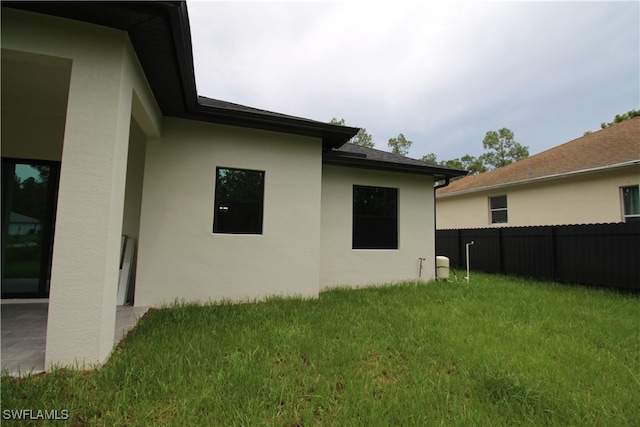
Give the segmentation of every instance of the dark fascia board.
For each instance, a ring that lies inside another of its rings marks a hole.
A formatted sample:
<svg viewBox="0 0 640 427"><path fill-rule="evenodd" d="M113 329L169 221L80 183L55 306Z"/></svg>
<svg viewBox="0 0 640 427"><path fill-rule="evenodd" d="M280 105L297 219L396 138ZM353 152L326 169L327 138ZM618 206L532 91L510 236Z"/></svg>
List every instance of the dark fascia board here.
<svg viewBox="0 0 640 427"><path fill-rule="evenodd" d="M432 165L425 163L425 166L381 161L364 158L360 155L353 155L349 154L345 155L341 153L328 152L323 154L323 164L337 166L395 172L433 176L436 181L467 175L467 171Z"/></svg>
<svg viewBox="0 0 640 427"><path fill-rule="evenodd" d="M338 148L348 141L357 134L360 128L336 125L259 109L203 97L199 97L198 105L191 114L201 120L215 123L255 128L280 132L292 133L300 135L322 138L324 150Z"/></svg>

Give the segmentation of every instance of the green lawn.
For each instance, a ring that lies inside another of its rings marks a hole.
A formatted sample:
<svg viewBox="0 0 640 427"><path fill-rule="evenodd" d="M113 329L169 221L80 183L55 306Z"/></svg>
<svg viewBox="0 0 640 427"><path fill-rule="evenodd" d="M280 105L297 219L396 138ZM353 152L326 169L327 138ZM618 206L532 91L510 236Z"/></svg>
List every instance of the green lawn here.
<svg viewBox="0 0 640 427"><path fill-rule="evenodd" d="M68 425L272 425L276 426L349 425L375 426L380 425L555 425L640 426L640 298L608 291L521 280L473 273L470 284L460 283L404 284L356 290L339 289L323 292L318 299L272 299L266 302L236 305L226 304L202 306L187 304L152 311L129 333L102 368L83 372L64 370L19 379L2 376L2 415L7 409L68 410Z"/></svg>

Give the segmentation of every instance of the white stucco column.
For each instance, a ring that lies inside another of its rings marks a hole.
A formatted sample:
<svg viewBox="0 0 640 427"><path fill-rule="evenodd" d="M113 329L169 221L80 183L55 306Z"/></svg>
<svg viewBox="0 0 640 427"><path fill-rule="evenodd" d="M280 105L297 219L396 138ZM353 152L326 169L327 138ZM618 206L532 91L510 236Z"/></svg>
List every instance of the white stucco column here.
<svg viewBox="0 0 640 427"><path fill-rule="evenodd" d="M120 246L131 113L132 90L125 73L126 49L123 43L90 59L75 60L72 67L63 149L54 245L46 347L45 365L47 369L52 365L86 365L103 362L113 348Z"/></svg>

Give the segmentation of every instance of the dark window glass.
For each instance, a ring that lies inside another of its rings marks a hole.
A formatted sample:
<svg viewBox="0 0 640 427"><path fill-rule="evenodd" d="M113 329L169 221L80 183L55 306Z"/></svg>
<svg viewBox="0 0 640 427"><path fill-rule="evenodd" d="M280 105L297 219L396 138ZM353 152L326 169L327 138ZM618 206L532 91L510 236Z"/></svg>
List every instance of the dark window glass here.
<svg viewBox="0 0 640 427"><path fill-rule="evenodd" d="M11 298L48 297L50 283L57 197L60 163L54 162L2 158L2 167L2 298Z"/></svg>
<svg viewBox="0 0 640 427"><path fill-rule="evenodd" d="M352 245L353 249L398 249L398 242L397 199L398 190L394 188L387 188L353 185L353 224Z"/></svg>
<svg viewBox="0 0 640 427"><path fill-rule="evenodd" d="M258 171L217 167L216 173L216 181L213 233L262 234L263 218L264 183L264 171Z"/></svg>
<svg viewBox="0 0 640 427"><path fill-rule="evenodd" d="M640 195L639 186L632 186L628 187L622 187L623 207L623 218L625 222L640 222Z"/></svg>
<svg viewBox="0 0 640 427"><path fill-rule="evenodd" d="M506 209L507 207L507 197L505 196L498 196L496 197L491 197L490 200L491 205L491 209L497 209L502 208Z"/></svg>
<svg viewBox="0 0 640 427"><path fill-rule="evenodd" d="M507 223L508 221L507 200L507 196L505 195L503 196L489 197L490 207L490 216L492 224Z"/></svg>
<svg viewBox="0 0 640 427"><path fill-rule="evenodd" d="M492 216L492 222L493 224L500 223L507 223L508 218L507 215L507 211L505 210L495 210L497 211L492 211L491 218Z"/></svg>

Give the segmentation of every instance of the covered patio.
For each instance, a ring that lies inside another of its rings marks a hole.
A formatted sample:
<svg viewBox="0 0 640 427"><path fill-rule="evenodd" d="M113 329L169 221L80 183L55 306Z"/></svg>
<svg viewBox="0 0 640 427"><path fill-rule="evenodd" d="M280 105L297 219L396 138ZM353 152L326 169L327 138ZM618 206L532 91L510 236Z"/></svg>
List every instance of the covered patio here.
<svg viewBox="0 0 640 427"><path fill-rule="evenodd" d="M1 352L0 357L2 370L7 372L11 375L18 375L28 373L37 373L45 371L45 349L47 328L48 302L45 298L38 300L4 300L0 306L1 322L0 326L1 332ZM116 323L114 333L114 344L115 346L147 311L150 307L116 306Z"/></svg>

